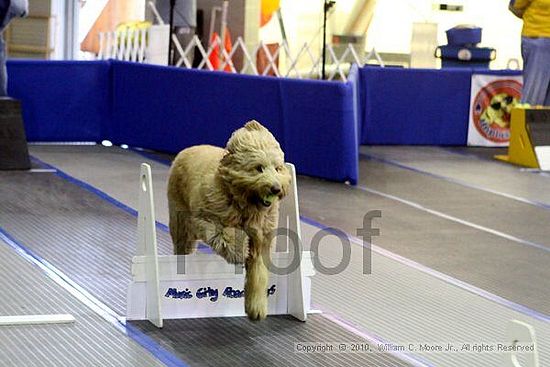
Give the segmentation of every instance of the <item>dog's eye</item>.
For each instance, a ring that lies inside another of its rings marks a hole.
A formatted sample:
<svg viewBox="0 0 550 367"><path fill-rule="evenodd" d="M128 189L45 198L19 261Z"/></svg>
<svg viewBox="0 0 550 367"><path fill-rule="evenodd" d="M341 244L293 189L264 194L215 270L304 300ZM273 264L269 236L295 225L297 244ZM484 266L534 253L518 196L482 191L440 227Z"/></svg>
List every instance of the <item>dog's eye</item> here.
<svg viewBox="0 0 550 367"><path fill-rule="evenodd" d="M276 167L276 171L279 172L281 172L283 170L283 166L281 165L280 165Z"/></svg>
<svg viewBox="0 0 550 367"><path fill-rule="evenodd" d="M508 96L505 98L505 102L508 104L511 104L513 102L513 98L512 96Z"/></svg>
<svg viewBox="0 0 550 367"><path fill-rule="evenodd" d="M262 165L258 165L257 167L256 165L256 170L261 173L264 171L264 167Z"/></svg>
<svg viewBox="0 0 550 367"><path fill-rule="evenodd" d="M491 108L497 110L501 109L501 104L500 102L496 102L496 103L491 104Z"/></svg>

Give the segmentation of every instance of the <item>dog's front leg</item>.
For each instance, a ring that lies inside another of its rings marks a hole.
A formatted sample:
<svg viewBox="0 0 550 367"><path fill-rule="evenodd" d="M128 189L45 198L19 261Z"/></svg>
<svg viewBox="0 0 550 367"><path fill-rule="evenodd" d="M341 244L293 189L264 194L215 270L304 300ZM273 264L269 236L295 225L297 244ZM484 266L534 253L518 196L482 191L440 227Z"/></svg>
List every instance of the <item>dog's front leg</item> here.
<svg viewBox="0 0 550 367"><path fill-rule="evenodd" d="M208 238L207 243L215 252L221 256L228 262L234 264L244 264L246 258L248 253L248 237L245 232L240 229L230 227L224 228L218 225L214 230L212 235L207 237Z"/></svg>
<svg viewBox="0 0 550 367"><path fill-rule="evenodd" d="M269 246L267 246L256 236L250 236L249 253L245 264L246 268L245 291L245 312L251 320L261 320L266 318L268 310L267 290L269 274L266 262L269 261Z"/></svg>

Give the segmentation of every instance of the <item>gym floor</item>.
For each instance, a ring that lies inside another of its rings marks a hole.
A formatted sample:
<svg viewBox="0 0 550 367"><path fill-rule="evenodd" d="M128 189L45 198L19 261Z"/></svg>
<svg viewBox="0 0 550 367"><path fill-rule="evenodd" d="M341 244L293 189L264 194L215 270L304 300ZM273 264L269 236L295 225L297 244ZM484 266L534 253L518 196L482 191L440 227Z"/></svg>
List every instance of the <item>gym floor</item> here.
<svg viewBox="0 0 550 367"><path fill-rule="evenodd" d="M530 323L537 332L541 367L550 363L550 175L501 163L492 159L501 149L422 147L361 147L359 184L355 186L298 176L298 185L303 237L306 247L316 232L327 227L336 227L350 236L351 263L338 275L315 274L312 286L313 308L323 311L302 323L287 317L270 317L263 323L250 323L246 318L169 320L161 331L144 322L124 322L126 290L129 281L131 258L135 250L137 195L140 162L152 165L160 253L170 253L165 192L170 156L96 145L30 145L34 171L0 173L0 315L70 313L76 317L75 324L14 327L0 327L0 366L147 366L166 365L213 366L234 365L281 366L356 365L383 366L504 366L503 353L428 353L390 350L378 353L295 353L295 344L307 342L332 343L366 342L375 348L382 343L412 344L481 343L492 344L506 341L506 325L512 319ZM363 258L369 247L357 237L366 213L380 209L381 217L372 222L381 234L372 239L372 274L363 274ZM329 267L339 263L344 248L338 239L328 236L319 247L320 262Z"/></svg>

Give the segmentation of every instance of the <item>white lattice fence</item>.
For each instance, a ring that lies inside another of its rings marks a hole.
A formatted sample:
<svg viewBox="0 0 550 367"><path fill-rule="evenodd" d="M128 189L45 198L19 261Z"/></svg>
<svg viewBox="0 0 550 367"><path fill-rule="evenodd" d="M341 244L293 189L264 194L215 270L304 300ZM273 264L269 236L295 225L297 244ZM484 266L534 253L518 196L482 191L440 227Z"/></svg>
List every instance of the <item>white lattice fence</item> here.
<svg viewBox="0 0 550 367"><path fill-rule="evenodd" d="M321 78L322 56L308 44L304 43L297 51L292 52L286 41L273 50L261 42L250 50L240 36L227 51L220 38L216 36L211 43L205 47L196 35L184 48L174 37L175 50L179 56L176 66L191 68L195 64L197 69L213 70L222 70L233 73L259 75L272 75L278 77L317 79ZM103 59L115 59L138 62L148 62L148 30L129 30L122 32L100 33L100 50L98 58ZM328 80L345 80L352 62L362 66L369 60L373 58L383 67L383 62L374 49L366 58L361 58L352 44L348 44L344 51L337 55L332 45L327 45L326 62L326 75ZM261 52L265 57L264 70L257 70L256 57ZM241 60L239 68L236 65L236 59Z"/></svg>
<svg viewBox="0 0 550 367"><path fill-rule="evenodd" d="M99 40L100 50L98 55L98 59L113 59L138 62L144 62L146 52L149 29L129 29L121 32L107 32L99 34Z"/></svg>

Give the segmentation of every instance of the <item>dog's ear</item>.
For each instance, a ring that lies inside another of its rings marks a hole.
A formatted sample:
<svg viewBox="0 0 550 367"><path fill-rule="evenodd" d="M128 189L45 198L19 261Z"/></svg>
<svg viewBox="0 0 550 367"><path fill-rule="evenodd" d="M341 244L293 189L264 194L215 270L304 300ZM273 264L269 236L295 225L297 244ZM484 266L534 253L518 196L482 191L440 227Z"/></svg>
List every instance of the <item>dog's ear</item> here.
<svg viewBox="0 0 550 367"><path fill-rule="evenodd" d="M244 125L244 128L249 131L259 131L266 130L266 128L257 121L255 120L251 120Z"/></svg>

